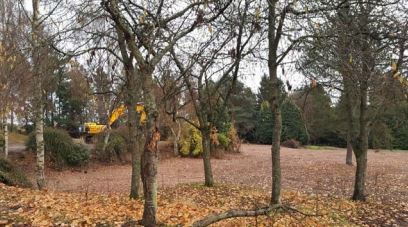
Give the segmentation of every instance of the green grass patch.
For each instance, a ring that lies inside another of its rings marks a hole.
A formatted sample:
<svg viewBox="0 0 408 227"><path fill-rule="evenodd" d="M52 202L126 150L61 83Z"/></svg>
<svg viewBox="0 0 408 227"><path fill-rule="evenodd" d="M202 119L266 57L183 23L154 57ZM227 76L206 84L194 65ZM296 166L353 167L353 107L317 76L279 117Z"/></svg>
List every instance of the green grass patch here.
<svg viewBox="0 0 408 227"><path fill-rule="evenodd" d="M307 145L303 148L311 150L334 150L338 149L338 148L330 146L325 146L311 145Z"/></svg>

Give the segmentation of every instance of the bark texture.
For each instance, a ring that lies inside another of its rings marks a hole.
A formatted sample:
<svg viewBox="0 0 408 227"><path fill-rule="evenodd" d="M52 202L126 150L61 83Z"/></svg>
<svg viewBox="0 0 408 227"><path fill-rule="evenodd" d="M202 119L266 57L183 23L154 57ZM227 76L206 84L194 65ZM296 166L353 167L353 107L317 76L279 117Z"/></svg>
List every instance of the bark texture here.
<svg viewBox="0 0 408 227"><path fill-rule="evenodd" d="M282 125L282 121L280 108L276 108L273 112L275 123L273 131L273 138L271 152L272 150L272 191L271 204L280 204L281 200L281 178L280 155L280 142Z"/></svg>
<svg viewBox="0 0 408 227"><path fill-rule="evenodd" d="M268 58L268 65L270 80L273 88L270 99L271 108L274 119L273 133L271 153L272 155L272 182L271 205L280 204L281 196L281 178L280 155L280 142L282 125L280 96L280 82L277 75L277 54L279 41L281 33L282 26L285 15L283 14L278 27L276 29L276 17L275 13L277 1L275 0L270 1L272 2L268 2L268 8L269 12L268 17L268 45L269 49Z"/></svg>
<svg viewBox="0 0 408 227"><path fill-rule="evenodd" d="M4 156L6 160L8 157L9 150L9 146L8 143L9 145L8 130L7 121L5 121L4 128Z"/></svg>
<svg viewBox="0 0 408 227"><path fill-rule="evenodd" d="M365 182L367 167L367 162L368 140L368 125L367 116L368 94L368 84L367 80L361 80L360 83L360 115L359 120L360 124L359 137L354 143L354 151L356 159L356 164L357 164L353 195L352 199L355 200L366 201L365 188ZM362 68L366 68L366 73L369 70L365 67Z"/></svg>
<svg viewBox="0 0 408 227"><path fill-rule="evenodd" d="M174 139L173 140L173 152L175 156L179 156L179 144L181 133L181 125L179 120L176 120L176 126L172 127L171 126L171 131L173 135Z"/></svg>
<svg viewBox="0 0 408 227"><path fill-rule="evenodd" d="M133 64L133 55L128 53L126 46L126 41L124 33L117 25L116 30L118 37L118 42L125 70L126 80L126 105L128 113L127 125L128 129L128 139L127 150L132 156L132 172L131 179L130 198L133 199L139 198L140 185L141 173L141 151L142 133L138 133L140 118L136 110L138 99L136 80L136 71Z"/></svg>
<svg viewBox="0 0 408 227"><path fill-rule="evenodd" d="M128 113L128 141L127 148L128 152L132 155L132 172L131 181L130 198L133 199L139 198L140 179L141 163L141 154L139 146L140 146L139 141L141 136L137 131L137 114L135 109L136 103L130 99L127 105Z"/></svg>
<svg viewBox="0 0 408 227"><path fill-rule="evenodd" d="M356 152L356 160L357 166L355 178L354 189L353 195L352 199L355 200L366 201L365 188L366 171L367 167L367 152Z"/></svg>
<svg viewBox="0 0 408 227"><path fill-rule="evenodd" d="M346 164L352 166L353 164L352 159L353 161L353 150L351 142L351 137L348 131L347 136L347 143L346 160Z"/></svg>
<svg viewBox="0 0 408 227"><path fill-rule="evenodd" d="M145 143L141 161L142 167L142 177L144 197L144 206L143 219L142 221L144 226L156 226L157 198L157 180L158 148L158 143L160 140L160 133L158 129L158 113L155 100L155 97L152 91L152 74L153 70L149 70L146 72L142 72L143 84L145 110L148 118L146 124L146 141Z"/></svg>
<svg viewBox="0 0 408 227"><path fill-rule="evenodd" d="M202 140L203 154L202 152L204 168L205 176L205 186L210 187L212 187L214 185L214 181L212 172L211 159L211 145L210 130L208 129L203 129L201 130L202 136Z"/></svg>
<svg viewBox="0 0 408 227"><path fill-rule="evenodd" d="M40 54L40 35L39 28L40 30L39 9L39 0L32 0L33 13L32 18L32 58L34 63L33 68L33 77L35 78L34 101L35 124L36 126L35 130L36 138L36 153L37 151L36 160L36 179L37 185L39 190L45 188L45 179L44 168L45 158L44 149L43 126L43 99L42 78L41 73L38 66L39 62Z"/></svg>

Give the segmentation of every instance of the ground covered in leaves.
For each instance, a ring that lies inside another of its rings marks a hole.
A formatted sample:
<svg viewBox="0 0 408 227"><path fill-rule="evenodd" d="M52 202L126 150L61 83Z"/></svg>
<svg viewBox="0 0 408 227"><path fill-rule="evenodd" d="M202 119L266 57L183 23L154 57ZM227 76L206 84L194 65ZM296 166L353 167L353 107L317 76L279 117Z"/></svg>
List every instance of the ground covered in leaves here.
<svg viewBox="0 0 408 227"><path fill-rule="evenodd" d="M283 148L281 154L283 190L288 193L284 196L290 203L290 194L302 195L307 201L316 203L317 198L322 199L321 204L337 201L343 201L347 204L352 192L355 170L355 166L345 166L345 149L293 149ZM358 209L354 206L351 214L341 215L346 211L334 212L340 216L338 226L343 219L345 225L356 224L362 224L384 226L408 226L408 152L370 151L368 155L367 185L368 203L358 204ZM74 198L83 198L92 194L111 200L105 195L123 195L117 198L125 199L130 187L130 180L131 168L129 164L123 165L92 165L80 170L53 171L49 168L46 172L49 190L63 192L74 192L70 194L60 194ZM256 196L259 200L248 199L246 207L252 208L266 202L271 183L271 166L270 145L243 145L241 155L227 155L221 159L212 159L212 165L216 182L231 185L248 186L262 190L263 200ZM221 190L213 193L224 193L225 198L214 199L215 202L225 203L229 206L206 207L212 198L197 196L187 188L178 186L173 189L176 185L189 183L203 182L203 165L201 159L181 158L171 158L160 161L158 176L161 198L177 198L186 206L190 205L186 201L205 199L202 205L200 201L191 203L200 211L197 218L194 209L188 212L192 217L186 216L191 221L211 212L223 210L229 208L244 207L234 200L238 197L228 197L229 190ZM21 155L21 166L29 173L34 171L34 160L26 160L25 155ZM251 221L250 225L255 225L257 219L244 219ZM161 221L167 223L177 223L165 218ZM297 207L301 205L298 201L294 203ZM132 212L134 215L141 210ZM167 204L175 206L173 202ZM184 224L189 223L180 221Z"/></svg>
<svg viewBox="0 0 408 227"><path fill-rule="evenodd" d="M30 226L85 226L89 225L110 226L116 226L141 220L143 204L141 200L129 200L125 194L90 194L75 192L61 192L41 191L11 187L0 184L0 226L16 224ZM400 225L388 216L388 222L379 222L374 215L371 223L365 216L374 214L387 216L388 208L374 203L354 203L349 200L322 196L312 196L296 192L286 191L283 195L283 203L299 210L279 210L267 216L231 219L220 222L214 226L353 226L366 224L371 226L378 225ZM158 219L163 225L170 226L176 225L189 226L195 221L207 215L237 208L244 209L255 209L267 205L269 200L269 193L263 190L227 185L218 185L212 188L204 187L198 184L183 184L175 187L167 188L160 191L159 198Z"/></svg>

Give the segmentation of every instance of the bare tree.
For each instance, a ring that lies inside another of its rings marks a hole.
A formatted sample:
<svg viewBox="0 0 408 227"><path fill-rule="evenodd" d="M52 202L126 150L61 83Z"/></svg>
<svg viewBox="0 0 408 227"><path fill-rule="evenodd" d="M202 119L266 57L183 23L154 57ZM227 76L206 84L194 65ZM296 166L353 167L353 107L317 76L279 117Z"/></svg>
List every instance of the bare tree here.
<svg viewBox="0 0 408 227"><path fill-rule="evenodd" d="M253 36L263 36L258 33L259 29L255 16L255 9L253 1L240 1L233 3L230 7L219 20L207 24L209 32L205 36L201 33L196 37L189 37L189 40L194 40L195 45L192 47L186 47L179 45L177 50L172 51L172 57L177 67L183 81L183 84L188 92L188 97L185 101L190 102L193 107L194 115L187 117L181 115L177 115L174 111L168 111L177 119L181 119L187 122L200 131L202 136L202 145L203 151L202 155L204 164L205 182L205 186L213 186L214 183L210 159L212 151L211 139L211 135L218 117L216 111L226 109L229 97L238 79L240 66L242 59L253 53L254 49L258 46L260 39L255 40Z"/></svg>
<svg viewBox="0 0 408 227"><path fill-rule="evenodd" d="M175 9L179 5L169 2L159 1L155 1L144 4L136 2L112 0L104 0L102 3L104 10L109 14L114 26L118 33L118 37L123 37L122 44L127 55L133 56L135 64L133 75L140 79L143 94L142 99L144 103L144 108L147 115L147 121L145 126L145 135L146 141L141 160L142 178L144 195L145 201L143 219L143 224L147 226L154 226L156 222L157 198L157 162L158 154L157 143L160 139L160 133L158 129L158 111L155 96L152 90L153 84L153 74L158 64L161 60L172 48L180 39L188 34L201 24L207 20L213 20L229 5L221 3L211 3L211 9L206 12L199 10L199 6L204 5L206 2L185 3L180 10ZM196 20L192 14L196 14ZM210 17L205 18L206 14Z"/></svg>
<svg viewBox="0 0 408 227"><path fill-rule="evenodd" d="M341 91L345 98L347 113L347 132L348 150L346 159L347 163L351 163L350 153L353 149L356 159L357 166L354 187L353 200L365 200L365 179L367 167L368 133L376 118L390 100L386 92L378 93L374 92L388 86L392 79L389 75L390 59L395 49L404 52L404 45L399 44L406 42L406 26L400 26L401 21L406 21L406 18L400 18L399 22L395 22L394 12L405 12L399 7L397 2L387 1L341 1L343 7L339 8L335 14L324 14L321 18L326 24L313 27L316 33L316 37L307 50L310 57L306 64L307 71L312 72L312 77L320 79L321 83ZM403 62L406 56L397 54L397 62ZM384 56L390 56L387 60Z"/></svg>

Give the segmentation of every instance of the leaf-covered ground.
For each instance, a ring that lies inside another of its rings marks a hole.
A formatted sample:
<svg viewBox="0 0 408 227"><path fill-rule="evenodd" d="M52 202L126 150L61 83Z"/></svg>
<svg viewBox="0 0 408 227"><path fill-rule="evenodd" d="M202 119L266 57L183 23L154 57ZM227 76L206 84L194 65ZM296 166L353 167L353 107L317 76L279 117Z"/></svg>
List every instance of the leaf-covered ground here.
<svg viewBox="0 0 408 227"><path fill-rule="evenodd" d="M41 191L11 187L0 185L0 226L11 226L15 224L24 226L89 226L93 225L106 226L117 226L141 219L143 205L141 200L129 200L125 194L89 194L85 193ZM278 211L267 217L237 218L219 222L214 226L355 226L359 225L380 226L404 226L403 222L397 222L393 214L389 212L388 207L374 203L355 203L345 199L317 196L310 196L296 192L287 192L283 193L283 203L313 216L306 216L296 211ZM218 185L212 188L207 188L197 184L184 184L161 190L158 199L159 203L158 216L160 223L171 226L177 225L188 226L193 222L209 214L221 212L232 208L247 209L253 209L265 206L268 202L269 196L266 191L229 185Z"/></svg>
<svg viewBox="0 0 408 227"><path fill-rule="evenodd" d="M348 222L372 225L393 226L408 226L408 171L408 152L370 151L368 155L368 168L366 189L370 203L359 206L361 212L348 216ZM283 179L283 191L301 192L304 195L311 195L313 199L317 196L332 200L336 198L344 202L351 196L355 171L355 166L345 166L345 149L316 150L283 148L281 156ZM61 172L47 169L48 188L53 191L65 191L82 196L90 193L110 195L115 194L127 195L130 185L131 166L127 165L92 165L79 171L66 170ZM244 185L269 191L271 183L271 168L270 145L251 145L244 144L242 148L242 154L236 155L227 155L222 159L212 159L212 165L216 182L232 185ZM202 159L171 158L159 162L158 182L162 196L166 196L168 188L182 183L203 182L203 176ZM27 172L33 176L35 160L22 152L15 152L18 157L16 161ZM192 198L189 189L183 201ZM177 190L177 194L172 195L183 195L182 190Z"/></svg>

